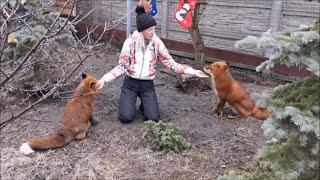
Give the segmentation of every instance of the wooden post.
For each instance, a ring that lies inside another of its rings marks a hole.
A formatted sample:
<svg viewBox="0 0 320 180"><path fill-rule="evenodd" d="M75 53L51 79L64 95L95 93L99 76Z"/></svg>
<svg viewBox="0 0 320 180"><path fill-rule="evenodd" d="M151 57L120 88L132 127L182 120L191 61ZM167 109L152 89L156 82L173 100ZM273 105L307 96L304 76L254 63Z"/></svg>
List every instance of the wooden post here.
<svg viewBox="0 0 320 180"><path fill-rule="evenodd" d="M269 28L271 31L269 32L275 32L279 31L281 19L282 10L283 4L283 0L273 0L272 3L271 11L270 15ZM264 56L266 57L270 57L273 53L273 51L271 50L264 50Z"/></svg>
<svg viewBox="0 0 320 180"><path fill-rule="evenodd" d="M273 33L274 32L279 31L281 19L281 16L283 4L283 0L273 0L272 3L272 5L270 17L270 22L269 27Z"/></svg>
<svg viewBox="0 0 320 180"><path fill-rule="evenodd" d="M169 9L169 0L164 0L160 3L162 3L162 9L161 14L162 12L161 28L161 37L163 38L167 38L168 30L169 14L168 7Z"/></svg>

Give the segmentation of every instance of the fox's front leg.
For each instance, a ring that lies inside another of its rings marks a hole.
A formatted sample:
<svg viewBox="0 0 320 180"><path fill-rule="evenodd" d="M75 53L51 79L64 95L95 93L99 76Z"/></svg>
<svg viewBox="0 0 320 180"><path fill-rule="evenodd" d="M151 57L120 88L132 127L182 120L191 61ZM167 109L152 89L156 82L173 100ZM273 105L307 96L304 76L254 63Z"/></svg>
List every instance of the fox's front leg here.
<svg viewBox="0 0 320 180"><path fill-rule="evenodd" d="M218 116L223 116L224 112L223 114L223 109L225 105L226 101L225 99L220 99L216 109L215 112L216 112Z"/></svg>
<svg viewBox="0 0 320 180"><path fill-rule="evenodd" d="M74 137L75 140L81 140L85 138L86 136L87 130L88 132L89 125L85 123L83 123L79 124L76 128L76 132L77 131Z"/></svg>
<svg viewBox="0 0 320 180"><path fill-rule="evenodd" d="M86 132L80 132L82 133L78 133L75 137L76 140L81 140L85 138L86 136Z"/></svg>
<svg viewBox="0 0 320 180"><path fill-rule="evenodd" d="M98 123L93 117L92 113L89 118L89 122L90 122L92 126L96 126Z"/></svg>

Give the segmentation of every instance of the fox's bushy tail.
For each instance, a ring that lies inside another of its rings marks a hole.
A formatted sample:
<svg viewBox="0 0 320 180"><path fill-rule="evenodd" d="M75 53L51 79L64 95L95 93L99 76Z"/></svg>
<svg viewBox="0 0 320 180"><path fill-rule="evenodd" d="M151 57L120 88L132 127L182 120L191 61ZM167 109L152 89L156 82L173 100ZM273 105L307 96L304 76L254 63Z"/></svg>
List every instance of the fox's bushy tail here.
<svg viewBox="0 0 320 180"><path fill-rule="evenodd" d="M65 136L58 134L54 134L56 135L49 135L31 138L27 142L22 144L19 151L26 155L27 155L36 151L34 150L43 150L57 148L62 147L70 142L70 139L68 142L65 137Z"/></svg>
<svg viewBox="0 0 320 180"><path fill-rule="evenodd" d="M271 116L271 113L265 108L261 108L257 106L253 109L253 111L252 116L257 119L261 120L265 120Z"/></svg>

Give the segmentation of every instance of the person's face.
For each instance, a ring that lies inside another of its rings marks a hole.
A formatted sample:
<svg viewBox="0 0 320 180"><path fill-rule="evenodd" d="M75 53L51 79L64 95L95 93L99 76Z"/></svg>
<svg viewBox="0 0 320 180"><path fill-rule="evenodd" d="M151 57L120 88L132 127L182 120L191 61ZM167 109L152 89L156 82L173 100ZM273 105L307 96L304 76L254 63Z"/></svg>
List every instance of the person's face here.
<svg viewBox="0 0 320 180"><path fill-rule="evenodd" d="M146 40L151 40L153 37L155 33L155 26L153 26L149 28L144 30L143 32L142 30L143 35Z"/></svg>

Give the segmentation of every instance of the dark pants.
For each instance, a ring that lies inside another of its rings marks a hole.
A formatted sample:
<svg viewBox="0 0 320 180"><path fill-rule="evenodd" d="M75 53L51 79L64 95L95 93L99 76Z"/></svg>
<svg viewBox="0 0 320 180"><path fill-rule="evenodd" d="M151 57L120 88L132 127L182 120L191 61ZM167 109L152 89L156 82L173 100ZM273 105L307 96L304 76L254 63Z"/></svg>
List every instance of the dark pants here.
<svg viewBox="0 0 320 180"><path fill-rule="evenodd" d="M125 76L123 84L121 91L119 106L119 120L123 123L128 123L133 121L135 117L136 113L136 103L137 97L139 97L142 105L141 107L144 114L145 120L150 120L159 121L160 117L159 110L159 106L154 86L153 80L142 80L134 79L128 76Z"/></svg>

